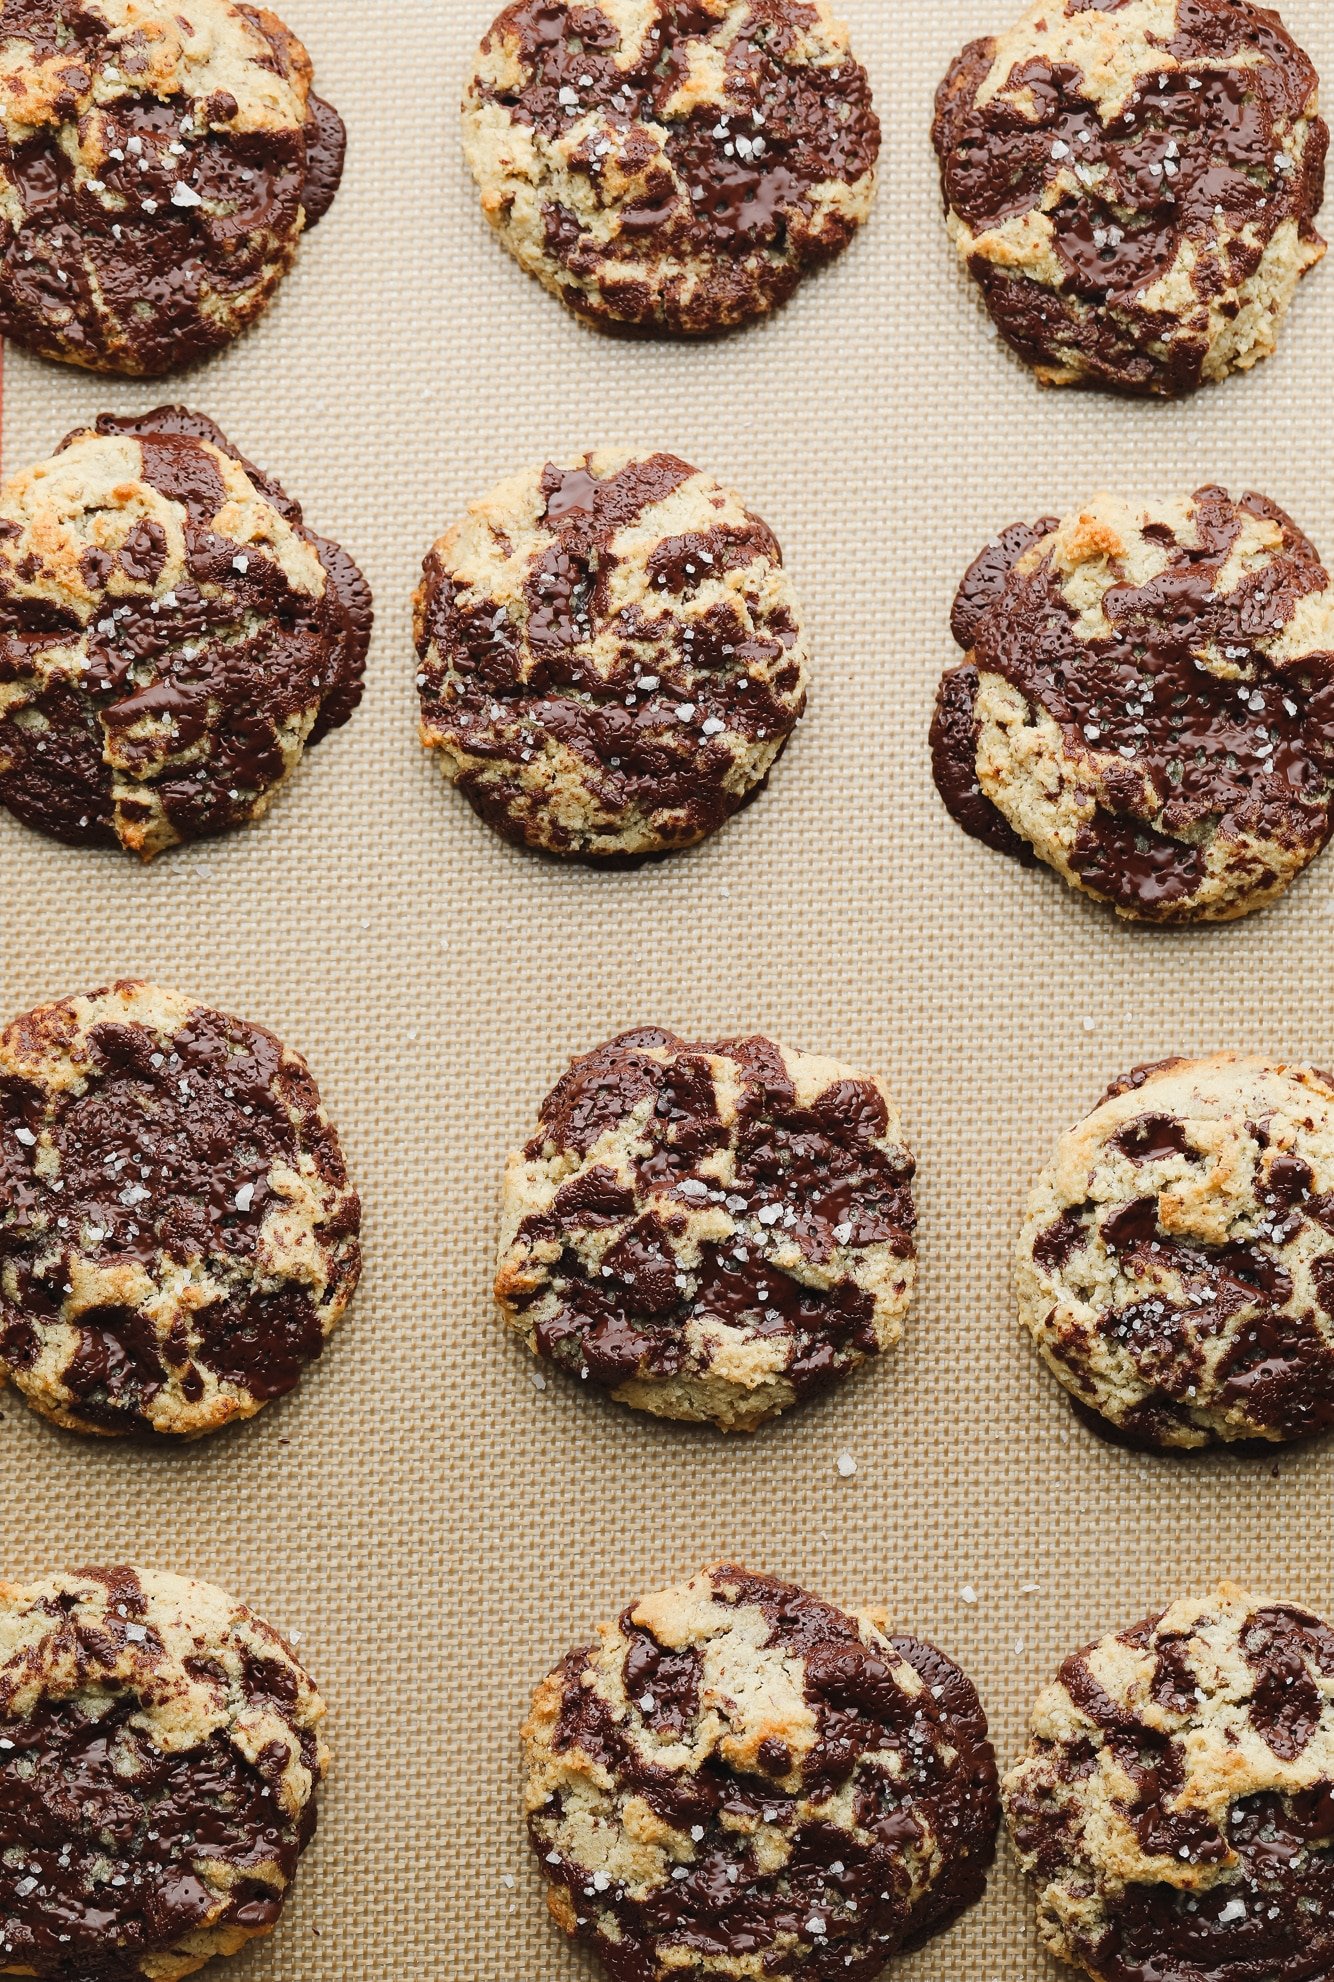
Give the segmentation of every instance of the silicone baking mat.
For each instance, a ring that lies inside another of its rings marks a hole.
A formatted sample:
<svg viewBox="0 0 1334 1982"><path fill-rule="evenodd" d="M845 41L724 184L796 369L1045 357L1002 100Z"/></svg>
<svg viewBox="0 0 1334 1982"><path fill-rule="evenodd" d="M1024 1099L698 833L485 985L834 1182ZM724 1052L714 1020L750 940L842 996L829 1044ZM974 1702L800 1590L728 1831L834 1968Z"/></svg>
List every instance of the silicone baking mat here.
<svg viewBox="0 0 1334 1982"><path fill-rule="evenodd" d="M1013 1319L1007 1263L1022 1196L1057 1134L1130 1063L1235 1044L1330 1063L1334 857L1269 914L1199 934L1135 929L963 838L933 794L925 739L958 575L995 529L1113 489L1164 493L1214 480L1268 491L1334 556L1329 386L1334 357L1334 270L1311 277L1275 361L1179 407L1040 392L996 342L945 240L928 134L933 88L962 41L1003 26L1016 0L844 0L886 126L883 190L863 239L773 322L717 344L623 343L576 325L491 240L460 159L455 109L491 0L283 0L352 132L346 186L265 323L236 349L166 387L94 378L6 353L4 461L22 466L88 416L181 398L209 412L365 563L380 615L363 711L314 754L260 828L141 871L121 854L67 851L0 817L0 1010L139 973L270 1024L311 1059L366 1201L367 1275L344 1328L297 1394L250 1426L174 1454L73 1441L0 1395L4 1574L126 1558L215 1578L295 1634L331 1704L335 1765L316 1840L279 1933L226 1968L238 1982L572 1982L594 1971L548 1924L520 1825L516 1734L532 1685L600 1616L725 1552L851 1604L879 1603L967 1664L1010 1759L1033 1691L1068 1650L1224 1573L1329 1608L1334 1449L1170 1462L1112 1450L1080 1429ZM701 1037L754 1029L885 1072L899 1092L921 1164L922 1288L903 1348L861 1379L743 1442L651 1423L553 1379L541 1393L488 1299L502 1159L571 1053L645 1021ZM817 659L811 710L764 798L707 847L633 874L564 871L502 846L446 787L416 745L409 599L423 552L460 508L512 467L605 440L671 448L741 488L778 531L813 623ZM895 1972L907 1982L1053 1982L1005 1854L983 1907ZM1324 0L1286 0L1284 18L1334 76L1334 19Z"/></svg>

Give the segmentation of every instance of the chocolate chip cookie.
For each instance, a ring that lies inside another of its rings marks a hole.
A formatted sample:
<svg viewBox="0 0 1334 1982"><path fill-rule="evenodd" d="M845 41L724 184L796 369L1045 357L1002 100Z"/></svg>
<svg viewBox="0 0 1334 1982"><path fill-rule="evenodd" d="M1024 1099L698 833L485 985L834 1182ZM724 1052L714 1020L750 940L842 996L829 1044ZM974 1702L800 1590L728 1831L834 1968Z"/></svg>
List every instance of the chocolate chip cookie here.
<svg viewBox="0 0 1334 1982"><path fill-rule="evenodd" d="M538 1689L524 1734L530 1837L550 1887L548 1908L566 1934L589 1943L617 1982L756 1975L805 1978L807 1982L872 1982L892 1956L925 1941L952 1923L984 1890L999 1820L996 1772L983 1709L967 1676L935 1648L893 1633L883 1615L851 1616L791 1585L729 1565L714 1565L681 1587L644 1598L599 1630L598 1642L570 1653Z"/></svg>
<svg viewBox="0 0 1334 1982"><path fill-rule="evenodd" d="M0 1967L0 1973L172 1982L272 1931L316 1821L316 1793L329 1763L319 1724L326 1711L310 1679L279 1634L222 1591L202 1582L120 1566L52 1577L28 1587L0 1583Z"/></svg>
<svg viewBox="0 0 1334 1982"><path fill-rule="evenodd" d="M963 830L999 851L1049 864L1069 884L1133 920L1167 923L1232 920L1276 900L1323 849L1334 826L1334 592L1316 549L1287 515L1266 497L1206 488L1178 501L1135 505L1104 495L1070 517L1011 527L989 545L964 579L954 610L953 630L968 659L943 677L931 738L936 784Z"/></svg>
<svg viewBox="0 0 1334 1982"><path fill-rule="evenodd" d="M725 1431L752 1429L898 1342L915 1278L914 1161L903 1141L898 1109L880 1080L757 1038L692 1045L664 1030L629 1032L575 1062L545 1101L534 1137L507 1165L497 1296L503 1315L535 1353L630 1405L662 1417L712 1422Z"/></svg>
<svg viewBox="0 0 1334 1982"><path fill-rule="evenodd" d="M360 1205L307 1065L267 1031L144 983L124 982L32 1011L0 1031L0 1382L9 1378L35 1410L67 1429L106 1436L139 1432L192 1439L257 1411L294 1387L340 1320L358 1280Z"/></svg>
<svg viewBox="0 0 1334 1982"><path fill-rule="evenodd" d="M1137 1070L1114 1085L1091 1115L1065 1137L1032 1194L1017 1251L1020 1313L1052 1370L1080 1404L1124 1440L1148 1446L1188 1448L1219 1442L1292 1440L1334 1426L1334 1076L1255 1058L1221 1055L1202 1061L1175 1060Z"/></svg>
<svg viewBox="0 0 1334 1982"><path fill-rule="evenodd" d="M642 456L599 450L511 477L472 509L430 552L415 602L422 740L481 817L508 840L568 858L625 860L687 847L712 834L760 790L805 709L809 643L774 533L734 494L669 453Z"/></svg>
<svg viewBox="0 0 1334 1982"><path fill-rule="evenodd" d="M4 0L0 7L0 333L48 357L99 371L154 376L193 362L231 341L262 313L294 260L300 235L329 209L341 178L346 134L335 110L312 92L312 65L305 48L272 12L230 0L23 0Z"/></svg>
<svg viewBox="0 0 1334 1982"><path fill-rule="evenodd" d="M11 478L0 491L0 802L21 821L69 845L119 846L147 860L179 843L220 835L263 815L308 747L349 718L359 703L373 614L369 589L347 552L306 527L299 505L240 455L210 419L176 406L136 416L105 416L68 437L55 457Z"/></svg>
<svg viewBox="0 0 1334 1982"><path fill-rule="evenodd" d="M969 44L939 89L934 130L952 239L977 281L1001 335L1046 384L1092 384L1139 394L1176 395L1251 367L1271 353L1300 281L1326 252L1315 224L1323 199L1328 128L1318 114L1318 73L1271 9L1240 0L1034 0L1010 31Z"/></svg>
<svg viewBox="0 0 1334 1982"><path fill-rule="evenodd" d="M1307 1610L1255 1597L1226 1583L1207 1600L1187 1600L1068 1659L1034 1705L1028 1754L1004 1779L1005 1809L1017 1853L1036 1890L1040 1935L1051 1954L1107 1982L1314 1982L1334 1970L1334 1629Z"/></svg>
<svg viewBox="0 0 1334 1982"><path fill-rule="evenodd" d="M808 270L841 252L871 211L881 137L866 74L851 52L846 28L817 0L521 0L502 11L482 44L464 103L464 145L488 218L521 265L585 318L685 334L711 333L762 315L788 298Z"/></svg>

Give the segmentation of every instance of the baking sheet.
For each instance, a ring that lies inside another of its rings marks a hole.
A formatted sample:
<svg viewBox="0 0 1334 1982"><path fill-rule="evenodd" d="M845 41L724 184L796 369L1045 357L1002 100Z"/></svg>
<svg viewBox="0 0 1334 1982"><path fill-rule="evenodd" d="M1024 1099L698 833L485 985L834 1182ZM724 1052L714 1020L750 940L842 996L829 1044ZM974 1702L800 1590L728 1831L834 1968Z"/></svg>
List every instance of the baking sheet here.
<svg viewBox="0 0 1334 1982"><path fill-rule="evenodd" d="M1270 492L1334 556L1334 482L1328 473L1334 272L1308 282L1274 362L1180 407L1041 393L994 339L944 237L928 135L933 87L962 41L1005 25L1015 0L844 0L887 129L882 196L862 240L771 324L697 348L616 341L573 323L489 237L459 155L454 108L491 0L283 0L352 132L346 187L266 322L236 349L165 388L85 377L7 352L3 443L10 468L42 456L80 419L181 397L209 412L365 564L380 610L366 703L354 723L321 746L260 828L140 871L122 855L65 850L0 817L0 1010L140 973L270 1024L311 1059L366 1201L367 1276L342 1332L295 1396L199 1448L166 1454L75 1442L0 1396L4 1574L122 1558L214 1577L299 1638L331 1706L335 1764L318 1836L278 1934L227 1967L235 1982L572 1982L595 1971L549 1927L521 1829L515 1734L533 1682L602 1615L725 1552L851 1604L878 1603L968 1665L1010 1759L1032 1694L1068 1650L1226 1572L1329 1609L1332 1449L1174 1463L1109 1449L1081 1430L1012 1318L1007 1261L1023 1195L1057 1134L1132 1062L1235 1045L1329 1062L1334 858L1249 924L1197 933L1136 930L963 838L933 795L925 740L957 576L994 529L1114 489L1163 493L1213 480ZM645 1021L700 1037L753 1029L886 1072L898 1090L921 1162L922 1285L905 1345L875 1371L743 1443L647 1422L555 1380L536 1392L527 1355L493 1320L488 1287L502 1159L571 1053ZM635 874L562 871L499 844L418 751L408 602L423 551L461 508L513 466L605 441L669 447L741 488L779 533L814 626L812 710L762 799L708 847ZM895 1971L909 1982L1053 1982L1005 1856L983 1908ZM1286 0L1284 18L1331 74L1334 20L1320 0Z"/></svg>

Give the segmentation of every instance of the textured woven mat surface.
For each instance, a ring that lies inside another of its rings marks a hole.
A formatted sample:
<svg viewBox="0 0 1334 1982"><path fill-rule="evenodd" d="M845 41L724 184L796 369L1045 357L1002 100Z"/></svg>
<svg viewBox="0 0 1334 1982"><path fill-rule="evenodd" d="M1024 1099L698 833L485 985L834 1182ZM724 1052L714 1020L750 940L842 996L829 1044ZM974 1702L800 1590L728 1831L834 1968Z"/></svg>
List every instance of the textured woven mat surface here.
<svg viewBox="0 0 1334 1982"><path fill-rule="evenodd" d="M1012 0L845 0L886 126L884 188L864 239L771 325L701 348L615 342L576 326L490 240L460 161L454 109L489 0L284 0L352 134L346 187L269 318L247 342L164 392L6 357L5 463L37 459L82 418L180 397L208 411L361 559L377 592L378 632L363 712L315 754L261 828L141 872L122 856L62 850L0 818L0 1009L142 973L272 1025L312 1061L367 1203L367 1278L342 1333L295 1397L201 1448L169 1455L73 1442L0 1398L4 1574L120 1558L211 1576L294 1632L331 1704L336 1763L320 1830L279 1935L230 1966L235 1982L572 1982L593 1972L548 1926L520 1828L515 1736L533 1682L602 1615L725 1552L853 1604L875 1602L967 1663L1010 1758L1032 1693L1066 1651L1224 1573L1329 1607L1333 1447L1255 1461L1158 1462L1108 1449L1080 1430L1012 1319L1007 1262L1021 1199L1054 1138L1125 1066L1172 1052L1253 1046L1330 1064L1334 857L1250 924L1193 934L1136 931L963 839L933 796L925 738L957 577L993 530L1110 488L1166 492L1212 480L1269 491L1334 556L1327 399L1334 356L1334 271L1308 282L1275 362L1177 408L1041 393L997 345L945 242L928 136L932 89L961 41L1004 24ZM502 1158L572 1051L649 1020L700 1036L754 1029L884 1071L897 1086L921 1163L923 1282L905 1345L878 1370L743 1444L650 1424L554 1382L540 1395L488 1302ZM502 847L447 789L416 746L408 601L422 553L465 503L513 466L607 440L671 448L741 488L778 531L814 623L818 664L810 713L763 799L709 847L638 875L562 872ZM1012 1866L1003 1860L984 1907L898 1971L908 1982L1050 1982ZM1323 0L1285 0L1287 21L1334 76L1334 18Z"/></svg>

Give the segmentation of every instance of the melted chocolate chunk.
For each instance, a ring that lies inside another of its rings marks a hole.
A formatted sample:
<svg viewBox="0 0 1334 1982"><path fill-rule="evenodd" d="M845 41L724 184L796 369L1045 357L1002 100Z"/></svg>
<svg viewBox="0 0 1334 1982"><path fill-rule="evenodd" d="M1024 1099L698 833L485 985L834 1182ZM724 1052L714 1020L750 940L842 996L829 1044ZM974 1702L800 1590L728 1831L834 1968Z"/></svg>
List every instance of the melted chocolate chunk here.
<svg viewBox="0 0 1334 1982"><path fill-rule="evenodd" d="M571 278L561 293L572 306L589 316L692 333L738 323L787 299L807 269L835 255L851 240L855 224L840 211L817 211L816 191L832 181L855 186L876 168L881 136L865 71L850 55L818 66L797 58L798 39L816 25L813 13L795 0L749 0L740 17L719 18L680 0L659 0L639 57L626 65L616 28L605 13L572 0L522 0L501 12L484 45L514 48L520 79L476 87L481 103L498 103L512 120L554 141L570 130L572 95L580 114L595 113L600 125L575 162L597 187L601 161L592 144L606 131L625 170L647 175L637 204L614 208L618 224L609 241L551 198L543 208L547 247ZM679 99L704 37L719 51L727 106Z"/></svg>
<svg viewBox="0 0 1334 1982"><path fill-rule="evenodd" d="M115 844L109 751L160 800L173 830L183 840L216 836L246 821L257 798L287 774L276 731L314 704L318 709L310 744L349 719L360 702L373 617L370 590L344 550L306 529L299 506L241 456L210 419L180 407L162 407L139 416L101 415L92 432L131 435L141 446L144 480L184 510L188 578L165 600L126 600L105 591L113 570L85 565L85 577L101 591L84 621L49 630L61 642L83 635L89 659L79 686L60 681L18 708L35 707L48 721L40 731L14 720L0 725L0 799L21 821L69 844ZM265 496L316 550L329 580L319 601L290 587L278 567L214 533L211 526L227 497L218 464L199 442L207 441L239 462ZM24 622L25 606L0 573L0 681L30 682L45 640ZM126 541L119 566L136 584L155 585L166 558L165 534L149 519ZM170 732L132 741L126 733L147 717L170 724ZM79 429L61 444L70 448L86 430Z"/></svg>
<svg viewBox="0 0 1334 1982"><path fill-rule="evenodd" d="M657 1735L669 1741L683 1738L697 1720L702 1661L698 1650L670 1651L661 1646L651 1633L635 1625L631 1609L621 1618L621 1630L628 1643L623 1670L625 1692Z"/></svg>
<svg viewBox="0 0 1334 1982"><path fill-rule="evenodd" d="M1316 70L1272 14L1243 0L1185 0L1166 53L1198 70L1146 73L1116 116L1104 124L1077 68L1035 57L1013 69L1006 87L1027 93L1029 112L1000 94L978 102L997 50L990 39L972 43L954 63L938 94L934 134L947 204L976 235L1046 206L1065 283L1055 290L979 256L973 266L1004 338L1031 364L1070 365L1096 383L1135 393L1175 394L1200 385L1208 346L1208 303L1247 281L1280 228L1294 221L1304 242L1319 243L1314 224L1322 202L1328 128L1314 118L1299 170L1284 157L1284 136L1315 102ZM1195 305L1184 323L1143 307L1143 293L1175 267L1184 249L1191 254ZM1050 204L1050 189L1077 165L1080 188ZM1243 72L1230 64L1254 49L1264 58ZM1243 238L1221 246L1220 229Z"/></svg>
<svg viewBox="0 0 1334 1982"><path fill-rule="evenodd" d="M1256 1424L1293 1440L1325 1431L1334 1426L1334 1350L1312 1315L1287 1315L1267 1306L1244 1326L1218 1371L1224 1403L1241 1410ZM1334 1279L1324 1275L1319 1288L1327 1319L1334 1310Z"/></svg>
<svg viewBox="0 0 1334 1982"><path fill-rule="evenodd" d="M653 1028L625 1033L606 1047L573 1063L543 1104L540 1133L528 1146L528 1155L539 1155L545 1142L551 1141L557 1149L585 1157L604 1133L632 1113L642 1099L655 1092L663 1073L660 1061L652 1057L653 1050L675 1045L675 1035Z"/></svg>
<svg viewBox="0 0 1334 1982"><path fill-rule="evenodd" d="M1175 1154L1190 1155L1190 1144L1185 1126L1178 1118L1148 1115L1131 1122L1111 1139L1111 1145L1139 1165L1161 1161Z"/></svg>
<svg viewBox="0 0 1334 1982"><path fill-rule="evenodd" d="M1309 1166L1303 1159L1287 1154L1280 1154L1271 1161L1262 1191L1264 1204L1277 1206L1280 1210L1291 1211L1306 1204L1314 1189L1314 1178Z"/></svg>
<svg viewBox="0 0 1334 1982"><path fill-rule="evenodd" d="M679 1374L691 1359L690 1326L715 1322L785 1344L782 1375L800 1396L833 1380L878 1351L872 1296L848 1276L825 1288L807 1285L770 1262L761 1239L740 1235L726 1244L702 1243L697 1264L686 1267L673 1245L686 1211L724 1202L734 1214L764 1212L759 1227L793 1242L813 1265L825 1266L841 1247L891 1246L905 1262L915 1255L912 1158L877 1146L888 1126L883 1099L869 1082L838 1081L811 1105L800 1105L776 1050L762 1039L692 1046L670 1034L649 1030L623 1036L573 1064L544 1104L539 1131L527 1148L531 1158L555 1151L585 1156L605 1133L651 1100L633 1195L601 1164L562 1188L548 1212L527 1217L518 1236L535 1246L559 1245L560 1256L516 1302L520 1314L541 1303L535 1342L543 1356L607 1388ZM720 1122L706 1053L727 1057L741 1080L740 1122L730 1133ZM725 1189L700 1173L700 1164L732 1141L732 1181ZM585 1239L615 1223L624 1227L616 1241L589 1264Z"/></svg>
<svg viewBox="0 0 1334 1982"><path fill-rule="evenodd" d="M332 105L313 93L309 99L310 119L307 130L307 170L303 196L306 230L315 227L330 210L341 184L346 159L347 133L342 118Z"/></svg>
<svg viewBox="0 0 1334 1982"><path fill-rule="evenodd" d="M199 1346L169 1337L162 1343L140 1310L118 1305L74 1314L81 1340L63 1378L79 1422L119 1433L149 1429L148 1408L171 1372L198 1401L202 1370L266 1400L290 1390L324 1343L311 1293L295 1283L256 1284L256 1247L263 1220L275 1206L268 1177L276 1164L297 1169L306 1156L325 1183L341 1190L348 1182L337 1138L321 1117L313 1080L264 1029L200 1009L168 1040L138 1023L102 1024L92 1029L88 1073L80 1087L46 1094L12 1078L0 1078L0 1357L14 1369L30 1367L38 1345L35 1324L61 1317L73 1250L105 1270L124 1261L150 1270L199 1264L226 1290L194 1316ZM360 1209L351 1197L342 1218L322 1227L321 1238L332 1247L355 1235ZM58 1173L37 1170L38 1145L55 1151ZM335 1271L355 1277L359 1258L354 1244Z"/></svg>
<svg viewBox="0 0 1334 1982"><path fill-rule="evenodd" d="M972 1683L956 1665L934 1647L912 1638L894 1637L894 1650L915 1669L939 1705L951 1745L958 1751L958 1762L948 1770L941 1788L933 1825L939 1835L952 1837L959 1848L950 1854L944 1874L915 1906L904 1947L917 1948L946 1928L983 1897L994 1854L1000 1811L998 1783L986 1717Z"/></svg>
<svg viewBox="0 0 1334 1982"><path fill-rule="evenodd" d="M1089 1239L1092 1229L1088 1216L1093 1207L1087 1206L1064 1210L1052 1225L1036 1238L1033 1245L1033 1258L1043 1270L1053 1275L1063 1269L1074 1255Z"/></svg>
<svg viewBox="0 0 1334 1982"><path fill-rule="evenodd" d="M970 664L948 670L941 681L930 737L934 782L950 814L969 836L1027 866L1036 865L1036 854L982 790L976 769L980 730L976 714L978 671Z"/></svg>
<svg viewBox="0 0 1334 1982"><path fill-rule="evenodd" d="M784 747L805 707L796 700L798 629L785 605L766 606L756 590L746 596L754 632L729 603L686 621L672 607L705 579L760 561L781 565L779 544L762 520L664 541L653 558L648 601L613 609L617 535L695 473L676 457L659 453L598 480L589 464L569 471L549 464L543 476L544 522L558 534L527 580L527 621L521 629L502 609L468 599L435 550L427 558L417 628L423 718L429 733L480 762L457 780L472 809L506 839L577 858L605 861L622 819L646 819L665 848L690 845L720 828L758 789L736 790L734 754L708 723L753 742L776 740ZM580 833L558 822L543 798L521 787L521 773L551 742L577 757L602 815ZM585 650L608 631L622 643L615 666L605 674Z"/></svg>
<svg viewBox="0 0 1334 1982"><path fill-rule="evenodd" d="M1061 519L1048 516L1031 525L1019 522L1008 527L974 560L960 585L952 611L951 628L957 644L965 650L970 650L982 618L1002 599L1010 576L1018 562L1036 545L1059 528Z"/></svg>
<svg viewBox="0 0 1334 1982"><path fill-rule="evenodd" d="M225 128L239 106L225 91L204 100L125 93L93 106L94 77L120 66L132 79L137 67L132 44L111 41L112 24L71 0L7 0L2 21L4 36L29 42L38 62L68 51L67 92L54 103L58 119L15 146L0 138L0 170L21 209L18 220L0 219L0 332L43 354L98 370L153 376L196 361L228 342L261 311L292 258L303 221L313 226L333 202L342 170L346 136L336 111L311 96L305 129L244 132ZM299 74L305 56L270 14L242 8L269 41L272 67L290 79ZM73 173L69 153L100 120L107 157L94 157L101 190Z"/></svg>
<svg viewBox="0 0 1334 1982"><path fill-rule="evenodd" d="M287 1751L275 1743L249 1763L222 1733L180 1753L162 1754L134 1724L136 1700L110 1697L99 1714L78 1700L47 1700L23 1715L0 1710L0 1951L6 1964L48 1978L135 1982L145 1957L163 1954L205 1923L260 1932L274 1925L282 1911L283 1891L314 1828L314 1804L301 1824L286 1817L276 1793Z"/></svg>
<svg viewBox="0 0 1334 1982"><path fill-rule="evenodd" d="M613 1774L619 1796L639 1795L666 1821L693 1834L693 1857L680 1876L636 1894L615 1884L578 1909L613 1982L650 1982L666 1952L707 1957L762 1956L765 1975L872 1982L892 1954L931 1939L981 1896L994 1852L999 1810L997 1777L984 1714L970 1681L945 1655L913 1639L894 1639L894 1651L925 1682L922 1693L908 1693L886 1653L865 1644L853 1619L799 1589L730 1566L710 1572L717 1601L760 1609L771 1629L767 1645L804 1664L806 1698L817 1719L817 1743L799 1764L800 1788L792 1787L793 1757L781 1740L761 1743L755 1775L725 1768L716 1753L694 1774L657 1767L631 1742L594 1689L582 1682L593 1653L572 1653L559 1671L564 1693L555 1748L577 1746ZM692 1738L698 1714L698 1653L664 1651L631 1613L621 1620L628 1645L623 1673L633 1716L666 1742ZM553 1864L540 1810L530 1827L545 1873L583 1901L589 1875L557 1855ZM913 1903L906 1855L931 1835L942 1855L932 1886ZM790 1849L780 1874L761 1870L750 1829L775 1824ZM851 1783L856 1832L824 1819L820 1808ZM889 1751L900 1762L897 1776L862 1766L865 1757ZM607 1918L616 1923L616 1941L600 1929ZM796 1797L805 1798L810 1813L798 1819ZM812 1943L812 1916L826 1929Z"/></svg>
<svg viewBox="0 0 1334 1982"><path fill-rule="evenodd" d="M1084 640L1049 558L1022 573L1005 564L1008 533L966 580L956 618L973 645L967 666L945 675L932 734L936 782L953 816L967 831L999 850L1025 857L1025 844L979 788L975 702L980 675L997 675L1060 728L1066 762L1098 769L1102 796L1068 858L1087 888L1140 920L1175 919L1188 909L1204 878L1206 845L1219 832L1237 844L1256 838L1314 857L1334 831L1334 654L1283 663L1260 650L1290 623L1304 599L1328 586L1327 574L1302 534L1275 506L1253 496L1234 504L1220 489L1207 488L1193 498L1199 545L1166 544L1167 568L1142 587L1114 583L1103 602L1112 637ZM1284 533L1281 550L1224 596L1216 588L1248 512L1269 515ZM1196 659L1209 646L1227 657L1226 677ZM1272 873L1256 861L1255 887L1272 886Z"/></svg>
<svg viewBox="0 0 1334 1982"><path fill-rule="evenodd" d="M1334 1678L1334 1634L1315 1617L1289 1609L1276 1608L1258 1611L1250 1618L1242 1634L1242 1648L1256 1678L1248 1716L1273 1752L1284 1762L1294 1762L1303 1753L1319 1725L1323 1707L1323 1693L1308 1671L1307 1660L1312 1659L1323 1673Z"/></svg>

